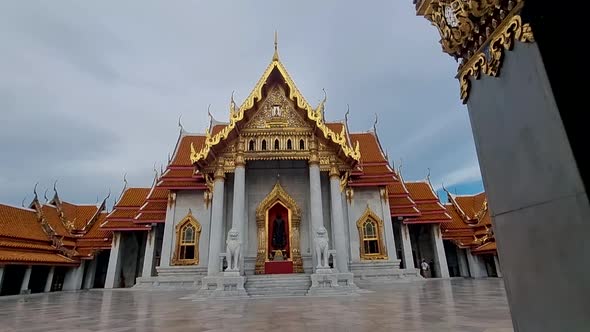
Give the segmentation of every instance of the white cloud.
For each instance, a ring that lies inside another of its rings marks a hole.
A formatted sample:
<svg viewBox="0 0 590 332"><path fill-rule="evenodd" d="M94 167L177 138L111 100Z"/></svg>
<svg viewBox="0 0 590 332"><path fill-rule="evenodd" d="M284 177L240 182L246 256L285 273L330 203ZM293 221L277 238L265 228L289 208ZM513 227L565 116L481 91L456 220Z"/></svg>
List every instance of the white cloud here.
<svg viewBox="0 0 590 332"><path fill-rule="evenodd" d="M427 21L415 15L411 1L372 1L370 6L363 2L321 1L300 1L288 10L283 2L251 0L247 1L182 2L107 1L89 2L0 1L0 110L2 117L0 168L2 186L0 201L18 204L38 180L47 187L57 178L64 197L81 202L95 200L96 194L120 187L122 175L127 171L131 186L151 184L153 164L163 162L174 147L178 132L176 124L180 113L187 130L202 132L207 124L206 107L212 103L212 113L219 120L227 120L229 96L234 89L239 101L247 96L271 58L274 31L278 30L280 55L301 91L312 104L322 97L322 87L328 91L327 117L342 119L348 103L351 107L350 123L353 130L362 131L371 127L374 113L379 113L379 131L381 142L395 160L404 158L404 174L407 179L423 178L428 167L434 176L459 180L473 178L477 162L466 112L458 97L459 86L454 77L457 63L440 51L437 32Z"/></svg>

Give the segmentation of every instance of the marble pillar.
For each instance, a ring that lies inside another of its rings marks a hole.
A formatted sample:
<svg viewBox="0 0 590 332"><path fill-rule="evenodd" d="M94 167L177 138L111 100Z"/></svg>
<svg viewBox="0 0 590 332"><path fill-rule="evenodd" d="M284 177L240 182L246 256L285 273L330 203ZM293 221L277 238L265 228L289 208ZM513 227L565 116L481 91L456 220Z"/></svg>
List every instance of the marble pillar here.
<svg viewBox="0 0 590 332"><path fill-rule="evenodd" d="M411 269L415 268L415 262L414 262L412 249L409 229L408 225L400 221L400 226L401 236L400 236L402 244L402 251L404 263L404 267L407 269Z"/></svg>
<svg viewBox="0 0 590 332"><path fill-rule="evenodd" d="M4 266L0 266L0 291L2 288L2 284L3 284L5 268Z"/></svg>
<svg viewBox="0 0 590 332"><path fill-rule="evenodd" d="M84 269L86 264L86 260L81 260L79 267L74 267L68 270L64 279L63 288L64 291L71 290L79 290L81 289L84 276Z"/></svg>
<svg viewBox="0 0 590 332"><path fill-rule="evenodd" d="M348 263L348 252L346 246L345 222L343 214L340 186L340 179L338 170L337 168L330 171L330 188L331 204L332 226L334 237L334 241L336 252L336 267L339 272L349 272Z"/></svg>
<svg viewBox="0 0 590 332"><path fill-rule="evenodd" d="M163 238L161 256L160 263L159 267L170 267L170 263L173 250L172 250L174 243L174 238L175 230L174 232L175 216L176 193L170 193L168 201L168 207L166 213L166 217L165 221ZM155 243L155 237L154 240Z"/></svg>
<svg viewBox="0 0 590 332"><path fill-rule="evenodd" d="M243 150L243 143L241 140L238 144L238 155L236 158L236 163L234 173L233 203L232 209L232 228L239 232L239 240L241 244L242 252L245 251L244 241L245 235L244 221L245 209L245 164L243 161L243 155L239 152ZM237 265L239 270L243 272L243 259L240 258ZM241 143L241 149L239 148Z"/></svg>
<svg viewBox="0 0 590 332"><path fill-rule="evenodd" d="M214 276L219 275L221 267L219 259L223 242L223 212L225 176L222 168L220 167L215 173L215 177L213 187L213 191L211 219L211 225L209 243L209 250L208 267L207 276Z"/></svg>
<svg viewBox="0 0 590 332"><path fill-rule="evenodd" d="M119 287L119 278L121 266L121 258L120 256L122 244L121 237L122 236L121 232L113 232L113 237L108 264L107 273L105 280L105 284L104 288L108 289L113 288Z"/></svg>
<svg viewBox="0 0 590 332"><path fill-rule="evenodd" d="M141 277L152 277L152 272L154 268L153 263L154 265L154 257L156 246L157 227L152 227L152 229L148 232L145 247L143 264Z"/></svg>
<svg viewBox="0 0 590 332"><path fill-rule="evenodd" d="M315 235L319 228L323 226L323 215L322 200L321 183L319 163L313 162L310 160L309 168L310 188L310 208L312 231L312 239L314 239ZM315 246L313 246L312 254L313 260L313 270L315 271L317 264L316 256L315 251Z"/></svg>
<svg viewBox="0 0 590 332"><path fill-rule="evenodd" d="M458 260L459 273L461 277L468 277L470 276L469 269L465 253L465 249L462 249L458 247L456 247L456 253Z"/></svg>
<svg viewBox="0 0 590 332"><path fill-rule="evenodd" d="M498 256L496 255L494 255L494 260L497 276L501 278L503 276L501 270L501 268Z"/></svg>
<svg viewBox="0 0 590 332"><path fill-rule="evenodd" d="M434 255L437 273L437 276L443 278L449 278L450 276L448 265L447 261L443 242L442 235L440 228L440 224L431 224L431 231L433 242Z"/></svg>
<svg viewBox="0 0 590 332"><path fill-rule="evenodd" d="M21 285L20 292L22 294L26 294L30 293L29 284L32 271L32 266L27 266Z"/></svg>
<svg viewBox="0 0 590 332"><path fill-rule="evenodd" d="M466 250L467 261L469 266L470 274L472 278L480 278L487 277L487 272L483 263L481 259L477 256L472 254L470 250Z"/></svg>
<svg viewBox="0 0 590 332"><path fill-rule="evenodd" d="M44 292L50 292L52 287L54 274L55 270L55 266L52 266L49 271L47 277L44 289Z"/></svg>
<svg viewBox="0 0 590 332"><path fill-rule="evenodd" d="M95 277L97 264L97 257L95 256L96 257L92 260L87 262L87 269L86 274L84 280L83 289L92 289L94 286Z"/></svg>

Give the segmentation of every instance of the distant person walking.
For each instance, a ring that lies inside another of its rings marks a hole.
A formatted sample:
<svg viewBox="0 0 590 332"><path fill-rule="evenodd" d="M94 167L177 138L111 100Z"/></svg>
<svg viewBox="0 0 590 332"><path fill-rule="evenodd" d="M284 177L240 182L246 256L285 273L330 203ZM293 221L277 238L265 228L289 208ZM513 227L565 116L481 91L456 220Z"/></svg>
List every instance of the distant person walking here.
<svg viewBox="0 0 590 332"><path fill-rule="evenodd" d="M425 259L422 259L421 268L421 275L425 278L429 278L430 276L430 267L428 263L427 263Z"/></svg>

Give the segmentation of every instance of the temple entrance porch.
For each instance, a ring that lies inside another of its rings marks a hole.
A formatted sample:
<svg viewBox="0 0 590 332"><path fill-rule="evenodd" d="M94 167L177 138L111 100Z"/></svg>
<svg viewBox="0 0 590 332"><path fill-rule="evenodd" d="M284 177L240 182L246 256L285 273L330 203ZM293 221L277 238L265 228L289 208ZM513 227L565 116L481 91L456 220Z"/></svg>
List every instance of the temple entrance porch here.
<svg viewBox="0 0 590 332"><path fill-rule="evenodd" d="M264 200L260 203L256 210L257 235L258 249L255 272L257 274L270 274L303 273L303 264L300 251L300 233L301 212L295 201L282 187L278 181Z"/></svg>

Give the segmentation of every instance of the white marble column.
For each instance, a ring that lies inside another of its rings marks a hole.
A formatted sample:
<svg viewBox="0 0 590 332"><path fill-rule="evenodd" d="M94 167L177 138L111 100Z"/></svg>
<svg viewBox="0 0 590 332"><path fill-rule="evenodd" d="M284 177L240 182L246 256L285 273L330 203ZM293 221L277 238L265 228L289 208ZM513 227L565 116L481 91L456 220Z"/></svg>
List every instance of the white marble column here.
<svg viewBox="0 0 590 332"><path fill-rule="evenodd" d="M400 236L402 244L402 250L404 262L404 267L407 269L415 269L415 262L414 262L412 249L409 229L408 225L400 221L400 232L401 232Z"/></svg>
<svg viewBox="0 0 590 332"><path fill-rule="evenodd" d="M312 241L313 272L315 271L317 264L315 250L315 241L316 233L320 226L324 226L323 219L323 209L320 172L319 163L319 158L316 150L314 154L315 143L312 140L310 146L312 150L311 156L309 162L310 198L310 208L312 231L311 237Z"/></svg>
<svg viewBox="0 0 590 332"><path fill-rule="evenodd" d="M50 292L52 286L54 273L55 271L55 266L52 266L49 271L47 277L44 289L44 292Z"/></svg>
<svg viewBox="0 0 590 332"><path fill-rule="evenodd" d="M113 232L113 237L108 264L107 273L105 280L105 284L104 288L108 289L115 288L119 286L119 277L121 266L120 256L122 244L122 236L121 232Z"/></svg>
<svg viewBox="0 0 590 332"><path fill-rule="evenodd" d="M215 173L215 176L213 188L212 209L211 216L211 225L209 241L209 250L208 267L207 275L212 276L219 275L221 269L219 256L221 252L222 245L224 237L223 234L223 215L224 195L225 175L222 166L219 166Z"/></svg>
<svg viewBox="0 0 590 332"><path fill-rule="evenodd" d="M235 159L234 181L232 215L232 228L239 232L239 238L242 245L242 252L246 251L244 243L245 233L244 221L245 209L245 164L242 153L244 146L242 139L240 139L238 143L236 161ZM244 260L240 259L238 263L238 267L242 273Z"/></svg>
<svg viewBox="0 0 590 332"><path fill-rule="evenodd" d="M4 277L5 268L4 266L0 266L0 291L2 288Z"/></svg>
<svg viewBox="0 0 590 332"><path fill-rule="evenodd" d="M467 261L469 266L471 277L476 278L480 278L487 277L487 272L483 263L479 257L471 253L471 250L466 250Z"/></svg>
<svg viewBox="0 0 590 332"><path fill-rule="evenodd" d="M346 247L346 238L343 212L340 188L340 179L338 170L334 165L333 168L330 172L330 187L331 205L332 227L334 238L334 243L336 251L336 267L339 272L348 272L348 253Z"/></svg>
<svg viewBox="0 0 590 332"><path fill-rule="evenodd" d="M155 250L156 246L157 229L155 226L147 233L146 244L144 253L144 257L142 271L142 277L151 277L152 275L154 259Z"/></svg>
<svg viewBox="0 0 590 332"><path fill-rule="evenodd" d="M26 294L30 292L29 288L29 284L32 271L32 266L27 266L27 268L26 270L22 281L20 290L21 294Z"/></svg>
<svg viewBox="0 0 590 332"><path fill-rule="evenodd" d="M84 279L84 284L82 288L85 289L92 289L94 286L95 277L97 264L97 258L95 254L95 258L87 263L87 268L86 275Z"/></svg>
<svg viewBox="0 0 590 332"><path fill-rule="evenodd" d="M501 270L501 268L498 256L496 255L494 255L494 261L497 274L497 276L501 278L503 276Z"/></svg>
<svg viewBox="0 0 590 332"><path fill-rule="evenodd" d="M166 213L163 238L162 248L160 262L160 267L170 267L170 263L172 255L174 242L174 236L175 232L174 228L175 218L175 213L176 193L170 193L168 201L168 205Z"/></svg>
<svg viewBox="0 0 590 332"><path fill-rule="evenodd" d="M437 272L438 276L442 278L449 278L450 276L443 242L442 235L440 228L440 224L431 224L431 231L433 242L434 255Z"/></svg>
<svg viewBox="0 0 590 332"><path fill-rule="evenodd" d="M469 269L465 253L465 249L462 249L458 247L456 247L456 252L458 260L459 272L461 277L468 277L470 276Z"/></svg>
<svg viewBox="0 0 590 332"><path fill-rule="evenodd" d="M84 271L86 260L81 260L79 267L74 267L68 270L64 279L63 288L64 291L71 290L81 290L84 275Z"/></svg>

